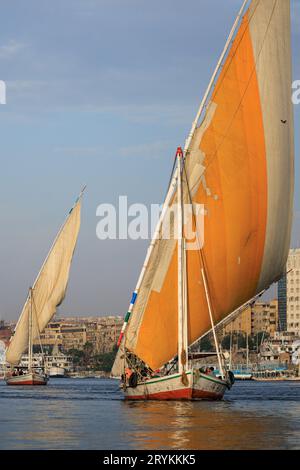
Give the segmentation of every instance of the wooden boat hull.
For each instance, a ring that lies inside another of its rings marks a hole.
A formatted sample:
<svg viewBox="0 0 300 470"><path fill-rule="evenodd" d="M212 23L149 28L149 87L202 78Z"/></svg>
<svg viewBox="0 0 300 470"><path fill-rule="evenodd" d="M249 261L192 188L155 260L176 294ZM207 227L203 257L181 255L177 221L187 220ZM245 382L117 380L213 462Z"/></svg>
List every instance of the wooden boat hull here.
<svg viewBox="0 0 300 470"><path fill-rule="evenodd" d="M179 373L168 376L154 378L138 383L136 387L127 387L125 391L125 399L128 400L221 400L223 397L225 392L230 386L227 382L218 378L190 370L186 373L187 379L186 384L183 384L182 377Z"/></svg>
<svg viewBox="0 0 300 470"><path fill-rule="evenodd" d="M6 381L7 385L22 386L28 385L32 386L39 385L46 385L48 381L48 377L44 375L41 375L35 372L31 373L24 374L20 376L14 376L6 377Z"/></svg>

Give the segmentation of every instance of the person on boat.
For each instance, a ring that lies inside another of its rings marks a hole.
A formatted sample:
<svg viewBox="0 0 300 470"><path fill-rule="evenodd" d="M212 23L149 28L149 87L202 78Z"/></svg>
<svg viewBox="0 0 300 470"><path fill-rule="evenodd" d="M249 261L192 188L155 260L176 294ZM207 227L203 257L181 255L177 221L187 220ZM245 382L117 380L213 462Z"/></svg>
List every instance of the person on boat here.
<svg viewBox="0 0 300 470"><path fill-rule="evenodd" d="M133 373L132 369L131 369L127 367L125 370L125 375L128 382L130 378Z"/></svg>
<svg viewBox="0 0 300 470"><path fill-rule="evenodd" d="M155 369L157 370L152 371L151 376L153 378L157 378L161 376L161 370L159 369Z"/></svg>
<svg viewBox="0 0 300 470"><path fill-rule="evenodd" d="M145 368L142 368L140 372L141 376L145 378L149 376L150 374L150 372L148 368L147 367L143 367Z"/></svg>

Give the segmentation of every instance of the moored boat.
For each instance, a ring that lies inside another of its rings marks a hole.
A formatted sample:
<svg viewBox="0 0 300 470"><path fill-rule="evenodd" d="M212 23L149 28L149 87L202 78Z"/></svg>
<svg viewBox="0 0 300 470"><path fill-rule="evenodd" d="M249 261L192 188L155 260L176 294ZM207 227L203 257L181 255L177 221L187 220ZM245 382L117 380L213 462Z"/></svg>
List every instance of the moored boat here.
<svg viewBox="0 0 300 470"><path fill-rule="evenodd" d="M28 385L46 385L48 381L48 377L46 374L37 372L29 372L19 375L7 374L6 377L6 381L7 385L17 385L21 386Z"/></svg>
<svg viewBox="0 0 300 470"><path fill-rule="evenodd" d="M73 368L73 363L72 356L64 355L58 348L56 344L53 348L51 355L45 355L45 369L49 375L49 377L53 377L62 378L68 377Z"/></svg>
<svg viewBox="0 0 300 470"><path fill-rule="evenodd" d="M49 368L49 377L52 378L50 377L62 378L66 377L66 372L64 368L63 367L53 366Z"/></svg>

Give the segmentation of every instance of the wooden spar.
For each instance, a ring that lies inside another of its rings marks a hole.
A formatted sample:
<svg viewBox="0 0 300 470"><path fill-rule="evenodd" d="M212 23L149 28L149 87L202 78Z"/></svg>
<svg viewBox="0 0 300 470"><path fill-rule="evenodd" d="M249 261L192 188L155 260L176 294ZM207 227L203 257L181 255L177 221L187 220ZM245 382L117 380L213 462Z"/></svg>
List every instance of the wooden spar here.
<svg viewBox="0 0 300 470"><path fill-rule="evenodd" d="M184 343L183 339L184 335L184 298L183 275L183 217L182 194L182 182L181 178L182 160L183 154L181 148L177 148L177 153L177 233L178 255L178 370L180 374L185 370L186 360L186 351L184 351Z"/></svg>
<svg viewBox="0 0 300 470"><path fill-rule="evenodd" d="M42 360L44 364L44 352L41 340L41 334L39 326L39 323L35 306L34 298L33 293L32 291L32 304L33 308L34 316L36 323L36 324L38 335L39 342L41 350L42 356Z"/></svg>
<svg viewBox="0 0 300 470"><path fill-rule="evenodd" d="M28 332L29 336L28 337L28 371L32 371L32 364L33 358L32 360L33 352L33 339L32 341L33 333L32 335L33 331L32 332L33 326L33 319L32 310L33 306L32 297L32 288L30 288L29 291L29 297L30 307L29 311Z"/></svg>
<svg viewBox="0 0 300 470"><path fill-rule="evenodd" d="M183 285L184 286L183 293L183 348L185 352L186 369L187 368L189 368L188 359L188 283L187 270L186 247L186 240L184 237L183 244Z"/></svg>

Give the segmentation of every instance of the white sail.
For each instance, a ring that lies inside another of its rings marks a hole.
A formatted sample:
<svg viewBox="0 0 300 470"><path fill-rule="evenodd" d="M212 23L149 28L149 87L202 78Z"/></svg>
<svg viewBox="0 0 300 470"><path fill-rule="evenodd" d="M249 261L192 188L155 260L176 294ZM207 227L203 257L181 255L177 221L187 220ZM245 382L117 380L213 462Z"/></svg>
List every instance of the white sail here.
<svg viewBox="0 0 300 470"><path fill-rule="evenodd" d="M34 284L32 293L33 297L32 307L33 315L32 321L33 325L32 340L36 339L54 315L57 307L61 304L64 298L68 282L70 267L78 236L80 225L81 200L80 198L70 212L64 224L58 234L37 278ZM24 306L13 336L6 352L6 359L9 364L16 364L19 362L22 355L28 348L29 334L30 300L29 295Z"/></svg>

